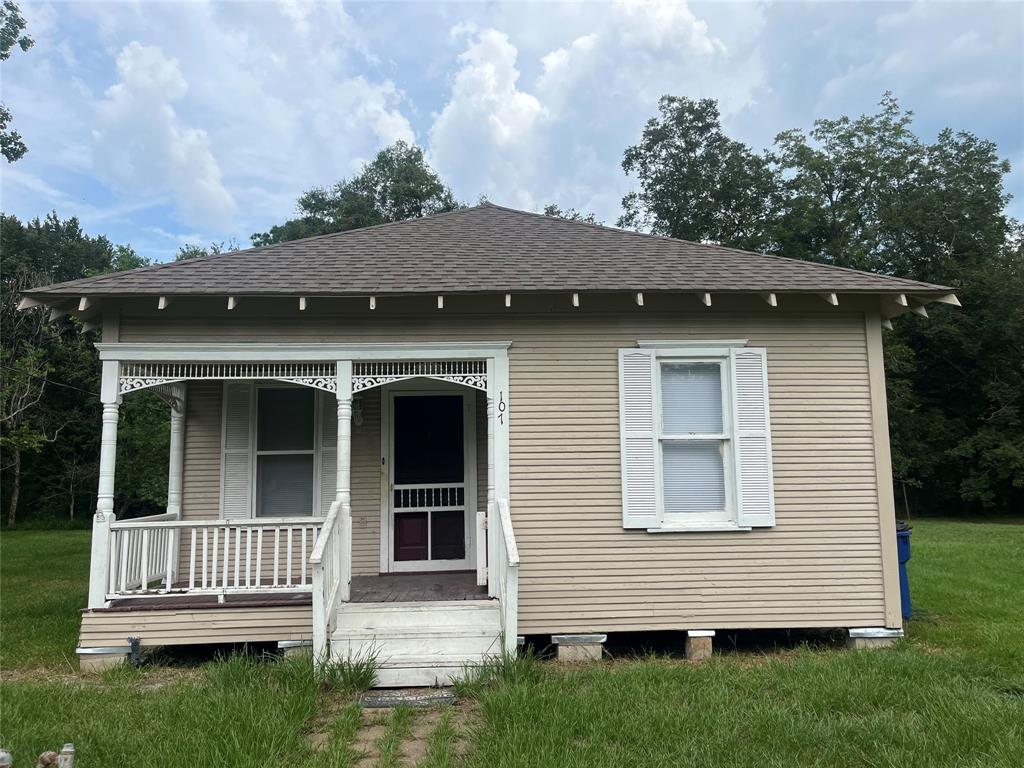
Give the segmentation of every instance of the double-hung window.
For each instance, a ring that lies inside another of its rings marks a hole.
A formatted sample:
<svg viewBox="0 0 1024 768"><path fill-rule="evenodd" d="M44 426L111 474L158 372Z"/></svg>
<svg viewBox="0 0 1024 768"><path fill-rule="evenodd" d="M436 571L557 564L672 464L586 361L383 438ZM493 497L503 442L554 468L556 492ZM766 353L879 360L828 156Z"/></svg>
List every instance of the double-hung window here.
<svg viewBox="0 0 1024 768"><path fill-rule="evenodd" d="M273 517L290 516L309 516L313 514L314 483L315 411L314 390L303 387L274 388L257 387L256 469L256 515Z"/></svg>
<svg viewBox="0 0 1024 768"><path fill-rule="evenodd" d="M745 346L743 341L720 342L640 342L637 348L620 350L620 402L623 510L623 527L663 531L739 530L774 524L766 354L764 349Z"/></svg>
<svg viewBox="0 0 1024 768"><path fill-rule="evenodd" d="M735 520L735 507L731 479L733 442L731 410L728 396L729 368L726 358L658 360L660 420L658 435L660 453L663 520L680 524L721 523Z"/></svg>

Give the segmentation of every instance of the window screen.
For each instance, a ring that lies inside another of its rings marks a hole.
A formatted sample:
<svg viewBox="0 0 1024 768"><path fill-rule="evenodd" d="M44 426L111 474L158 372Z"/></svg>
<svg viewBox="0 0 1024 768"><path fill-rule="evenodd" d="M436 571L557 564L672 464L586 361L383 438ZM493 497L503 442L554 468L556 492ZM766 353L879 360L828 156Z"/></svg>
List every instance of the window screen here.
<svg viewBox="0 0 1024 768"><path fill-rule="evenodd" d="M726 442L724 438L726 428L722 387L722 366L716 362L695 362L667 362L661 365L661 431L663 502L665 514L725 513L726 506L725 459Z"/></svg>
<svg viewBox="0 0 1024 768"><path fill-rule="evenodd" d="M273 517L286 516L308 516L312 514L313 504L313 454L275 454L259 456L257 464L257 496L260 515Z"/></svg>
<svg viewBox="0 0 1024 768"><path fill-rule="evenodd" d="M283 389L259 389L258 402L257 451L269 451L314 450L314 393L312 389L295 387Z"/></svg>
<svg viewBox="0 0 1024 768"><path fill-rule="evenodd" d="M690 513L719 511L725 509L724 468L720 441L681 441L664 443L663 450L664 507L666 513Z"/></svg>
<svg viewBox="0 0 1024 768"><path fill-rule="evenodd" d="M662 365L662 398L663 434L719 434L723 432L721 366L716 363L673 363Z"/></svg>

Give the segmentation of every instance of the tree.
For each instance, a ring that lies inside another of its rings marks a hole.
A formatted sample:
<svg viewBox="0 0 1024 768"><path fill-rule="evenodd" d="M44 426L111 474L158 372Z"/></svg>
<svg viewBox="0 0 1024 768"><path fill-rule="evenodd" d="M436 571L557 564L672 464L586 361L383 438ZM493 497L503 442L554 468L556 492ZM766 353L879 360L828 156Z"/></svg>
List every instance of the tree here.
<svg viewBox="0 0 1024 768"><path fill-rule="evenodd" d="M208 247L203 247L197 244L187 244L180 247L174 261L182 261L194 258L220 254L226 252L236 250L240 247L237 241L232 238L229 241L211 242Z"/></svg>
<svg viewBox="0 0 1024 768"><path fill-rule="evenodd" d="M0 365L0 460L9 526L19 520L19 508L30 508L37 517L66 513L70 518L95 489L99 440L99 363L93 343L97 333L84 331L79 321L65 317L54 321L45 307L17 310L23 291L30 287L117 270L132 269L147 264L130 247L113 245L106 238L86 236L75 218L62 220L53 212L44 219L23 223L13 216L0 216L0 240L3 244L0 267ZM148 477L130 477L118 483L118 495L137 504L159 504L162 496L154 491L161 474L153 470ZM166 455L165 438L159 430L130 432L126 439L118 441L122 450L142 456ZM166 407L143 398L129 398L124 405L124 422L167 415Z"/></svg>
<svg viewBox="0 0 1024 768"><path fill-rule="evenodd" d="M593 224L602 224L603 222L598 221L594 212L584 213L574 208L570 208L563 210L558 204L552 203L545 206L543 210L544 215L554 217Z"/></svg>
<svg viewBox="0 0 1024 768"><path fill-rule="evenodd" d="M34 45L33 39L24 33L27 23L18 5L11 0L5 0L0 7L0 61L7 61L16 46L25 53ZM12 120L12 114L5 104L0 103L0 151L10 164L24 156L28 150L19 133L9 127Z"/></svg>
<svg viewBox="0 0 1024 768"><path fill-rule="evenodd" d="M305 192L297 201L299 217L273 227L267 232L253 234L251 240L256 247L300 238L337 232L420 217L461 208L448 187L426 162L422 148L399 141L383 150L352 179L344 179L330 188L316 187Z"/></svg>
<svg viewBox="0 0 1024 768"><path fill-rule="evenodd" d="M764 249L770 246L777 181L767 158L756 154L743 144L727 137L721 128L717 102L710 99L695 100L664 95L659 102L660 116L649 120L644 128L640 143L625 150L622 166L626 174L636 174L640 188L622 198L623 214L617 222L620 227L649 230L654 233L693 241L725 243L741 248Z"/></svg>
<svg viewBox="0 0 1024 768"><path fill-rule="evenodd" d="M964 305L963 311L938 305L929 320L907 315L885 339L889 411L894 473L908 507L938 514L1012 510L1024 507L1024 275L1020 225L1007 219L1004 179L1010 168L993 143L964 131L942 130L931 144L913 132L913 115L886 92L875 114L817 120L810 131L788 130L777 135L772 149L761 156L723 134L714 103L663 97L659 117L648 122L641 144L625 150L624 168L638 172L640 189L625 199L622 225L644 224L656 232L953 286ZM746 185L762 198L761 204L735 192Z"/></svg>

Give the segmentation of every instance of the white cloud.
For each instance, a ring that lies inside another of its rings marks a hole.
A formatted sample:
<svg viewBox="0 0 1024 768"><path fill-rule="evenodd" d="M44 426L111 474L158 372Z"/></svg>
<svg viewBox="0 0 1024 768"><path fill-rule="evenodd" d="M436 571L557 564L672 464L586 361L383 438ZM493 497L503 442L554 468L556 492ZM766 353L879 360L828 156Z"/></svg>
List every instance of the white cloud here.
<svg viewBox="0 0 1024 768"><path fill-rule="evenodd" d="M535 149L534 134L547 115L545 109L536 97L519 89L518 82L520 75L516 66L517 50L503 33L488 28L475 33L467 29L457 32L471 35L468 47L459 57L460 67L454 78L451 98L437 117L430 132L431 161L445 174L457 176L461 189L473 189L471 200L479 193L494 194L499 186L511 191L516 204L532 207L534 203L527 190L530 186L531 158L526 155Z"/></svg>
<svg viewBox="0 0 1024 768"><path fill-rule="evenodd" d="M134 40L123 49L117 60L118 82L107 90L98 107L97 126L93 133L95 167L106 179L128 193L157 197L168 192L188 222L216 226L227 226L235 209L235 202L223 183L221 170L210 148L206 131L184 125L172 105L185 96L188 86L175 59L168 58L159 47L142 45Z"/></svg>
<svg viewBox="0 0 1024 768"><path fill-rule="evenodd" d="M515 43L502 31L462 24L452 29L456 39L468 39L452 81L450 98L430 130L430 158L463 198L473 199L482 192L495 201L537 208L548 201L593 210L608 221L614 219L627 184L618 167L623 149L638 138L644 121L655 113L658 98L666 93L696 97L719 96L725 113L735 112L749 105L763 80L755 57L730 55L726 45L683 3L661 3L624 0L613 5L582 6L566 28L566 43L525 62ZM519 68L539 71L531 84L524 83Z"/></svg>

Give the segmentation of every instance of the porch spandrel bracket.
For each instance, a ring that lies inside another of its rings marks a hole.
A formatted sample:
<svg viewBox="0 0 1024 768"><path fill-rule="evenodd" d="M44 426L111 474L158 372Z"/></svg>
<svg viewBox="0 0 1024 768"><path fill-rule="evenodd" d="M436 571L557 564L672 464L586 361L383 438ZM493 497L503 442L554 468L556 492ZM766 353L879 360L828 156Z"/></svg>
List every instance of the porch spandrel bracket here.
<svg viewBox="0 0 1024 768"><path fill-rule="evenodd" d="M358 361L353 363L352 388L353 392L358 392L400 381L417 378L425 378L457 384L483 391L487 391L487 368L485 360L449 360L445 361Z"/></svg>
<svg viewBox="0 0 1024 768"><path fill-rule="evenodd" d="M314 362L272 363L176 363L145 362L141 363L123 363L119 380L119 392L122 394L188 380L218 380L233 379L256 380L273 380L296 384L335 393L337 389L337 373L334 363Z"/></svg>

